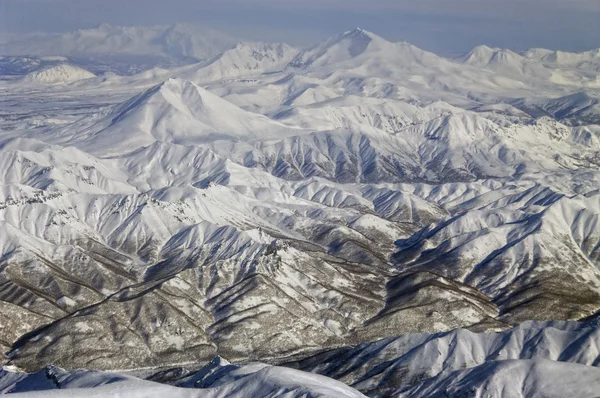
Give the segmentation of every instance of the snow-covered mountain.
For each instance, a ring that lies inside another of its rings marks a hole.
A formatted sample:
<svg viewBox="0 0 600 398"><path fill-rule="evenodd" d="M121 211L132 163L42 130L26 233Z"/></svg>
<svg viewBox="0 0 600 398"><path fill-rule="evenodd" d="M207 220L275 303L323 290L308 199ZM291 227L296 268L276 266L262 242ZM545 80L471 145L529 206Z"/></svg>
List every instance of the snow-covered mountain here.
<svg viewBox="0 0 600 398"><path fill-rule="evenodd" d="M466 64L482 68L488 68L500 73L507 75L525 75L529 78L542 78L549 79L552 75L552 70L547 68L535 60L529 59L517 53L507 49L491 48L484 45L473 48L470 52L457 59Z"/></svg>
<svg viewBox="0 0 600 398"><path fill-rule="evenodd" d="M278 72L284 69L298 52L295 48L283 43L276 44L258 43L250 43L242 42L215 57L197 65L192 66L189 70L181 74L183 78L194 81L205 81L218 80L232 78L249 78L267 73Z"/></svg>
<svg viewBox="0 0 600 398"><path fill-rule="evenodd" d="M446 59L403 42L393 43L364 30L347 31L304 51L282 44L243 43L226 47L193 64L123 76L93 74L70 63L80 43L90 43L90 52L120 51L124 54L201 58L191 53L199 42L187 41L179 29L148 28L131 30L106 27L53 39L68 49L69 59L6 57L5 64L29 74L0 81L5 106L0 113L0 345L4 362L33 373L50 365L62 366L28 376L6 370L0 384L11 386L57 373L66 387L104 384L106 375L71 369L136 370L147 368L165 371L156 378L185 388L198 381L215 394L251 391L274 397L291 389L299 394L357 396L357 392L274 367L221 365L195 373L217 355L236 362L294 363L302 369L325 374L374 396L435 396L446 391L503 391L512 396L529 396L539 380L567 372L564 386L539 388L540 394L575 392L578 384L597 377L597 323L536 324L527 321L591 320L600 314L600 89L592 84L591 53L576 62L557 61L540 50L522 54L479 46L461 59ZM539 336L556 331L564 337L546 346ZM150 383L125 377L123 387ZM164 386L175 395L197 393ZM290 386L288 376L303 380Z"/></svg>
<svg viewBox="0 0 600 398"><path fill-rule="evenodd" d="M527 51L523 54L526 58L539 60L550 65L554 65L562 67L573 67L598 70L597 69L600 65L600 48L579 53L574 53L562 51L555 51L543 49L532 49Z"/></svg>
<svg viewBox="0 0 600 398"><path fill-rule="evenodd" d="M597 78L598 70L600 70L600 61L599 50L595 50L581 53L569 53L558 51L552 51L540 49L534 49L521 53L514 52L508 49L492 48L483 45L476 47L462 56L457 58L459 62L477 67L490 69L505 76L514 77L531 81L549 81L556 85L587 86L598 87L600 83Z"/></svg>
<svg viewBox="0 0 600 398"><path fill-rule="evenodd" d="M69 127L56 130L56 140L63 145L73 145L91 153L97 153L105 156L109 154L126 152L160 142L184 145L205 144L213 141L232 140L250 140L280 138L298 133L299 129L290 128L263 115L248 112L226 101L191 82L179 79L170 79L120 104L104 117L94 120L88 127L82 122L78 133L72 135Z"/></svg>
<svg viewBox="0 0 600 398"><path fill-rule="evenodd" d="M22 83L35 84L63 84L96 77L94 74L84 69L71 65L65 63L36 71L31 72L25 75L22 79Z"/></svg>

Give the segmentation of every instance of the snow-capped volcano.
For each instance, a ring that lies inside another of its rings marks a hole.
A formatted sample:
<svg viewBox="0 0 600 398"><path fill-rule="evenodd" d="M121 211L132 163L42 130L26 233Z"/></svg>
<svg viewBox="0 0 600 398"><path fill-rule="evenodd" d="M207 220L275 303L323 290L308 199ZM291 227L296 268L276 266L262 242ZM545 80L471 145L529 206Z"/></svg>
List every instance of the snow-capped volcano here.
<svg viewBox="0 0 600 398"><path fill-rule="evenodd" d="M222 140L249 140L281 138L301 131L291 128L270 119L263 115L255 114L241 109L191 82L180 79L170 79L119 105L109 114L74 136L61 135L60 141L100 154L108 154L129 152L156 142L165 142L184 145L205 143Z"/></svg>
<svg viewBox="0 0 600 398"><path fill-rule="evenodd" d="M343 91L336 95L365 93L369 98L374 96L416 101L433 102L441 100L458 104L456 94L462 98L492 92L508 90L521 90L527 87L518 76L508 76L491 71L487 68L471 65L444 58L423 50L407 42L390 42L372 33L358 29L331 38L312 48L302 52L289 64L294 71L295 86L308 86L313 92L318 89L311 86L312 78L327 81L326 87ZM316 98L332 99L336 96L325 92L324 87L319 86L320 95ZM300 76L305 77L302 82Z"/></svg>
<svg viewBox="0 0 600 398"><path fill-rule="evenodd" d="M524 57L510 50L497 48L493 48L483 45L476 47L466 54L459 58L463 62L467 63L474 66L483 67L489 67L493 65L520 65L523 61Z"/></svg>
<svg viewBox="0 0 600 398"><path fill-rule="evenodd" d="M348 31L338 36L333 37L310 50L307 50L301 53L292 61L290 65L295 67L322 66L327 63L342 62L362 55L366 53L375 51L390 50L393 44L367 31L358 28L351 31Z"/></svg>
<svg viewBox="0 0 600 398"><path fill-rule="evenodd" d="M110 130L115 128L122 131L132 131L132 137L139 137L140 133L135 131L136 126L144 133L159 141L185 142L206 141L217 139L222 136L229 139L255 138L270 139L274 133L284 131L286 127L262 115L247 112L200 87L188 81L177 79L170 79L123 104L116 109L111 121ZM261 135L257 136L258 131Z"/></svg>
<svg viewBox="0 0 600 398"><path fill-rule="evenodd" d="M363 62L373 57L382 57L395 60L402 59L407 63L414 62L425 57L433 57L433 54L427 53L407 43L392 43L370 32L358 28L331 38L311 49L301 52L289 65L293 67L304 68L311 67L316 68L348 62L358 62L353 60L362 60Z"/></svg>

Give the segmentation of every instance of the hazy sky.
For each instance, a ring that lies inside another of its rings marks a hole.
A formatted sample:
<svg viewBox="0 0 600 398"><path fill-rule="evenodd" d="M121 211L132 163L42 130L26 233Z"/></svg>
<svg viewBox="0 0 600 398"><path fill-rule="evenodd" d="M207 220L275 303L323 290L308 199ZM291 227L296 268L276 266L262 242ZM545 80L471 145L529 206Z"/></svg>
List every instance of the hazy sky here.
<svg viewBox="0 0 600 398"><path fill-rule="evenodd" d="M405 40L425 49L444 54L459 53L480 44L517 49L540 47L578 51L600 47L600 0L351 0L32 0L0 0L0 30L9 32L62 31L93 27L103 22L125 25L145 25L187 22L210 26L245 39L272 41L284 41L298 45L310 45L334 34L357 27L370 30L390 40Z"/></svg>

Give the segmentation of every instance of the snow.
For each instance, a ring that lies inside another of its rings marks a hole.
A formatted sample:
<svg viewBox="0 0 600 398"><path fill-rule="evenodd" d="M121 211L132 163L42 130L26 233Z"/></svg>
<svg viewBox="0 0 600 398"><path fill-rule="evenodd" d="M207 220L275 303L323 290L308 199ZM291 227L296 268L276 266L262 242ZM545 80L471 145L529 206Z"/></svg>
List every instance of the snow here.
<svg viewBox="0 0 600 398"><path fill-rule="evenodd" d="M373 397L397 396L402 397L422 397L470 394L495 397L564 396L584 397L592 395L598 388L598 323L557 322L549 323L526 322L512 329L495 333L475 333L463 330L434 334L410 334L323 353L296 363L297 367L341 380Z"/></svg>
<svg viewBox="0 0 600 398"><path fill-rule="evenodd" d="M195 388L182 388L143 380L130 376L91 371L77 371L69 373L53 367L36 374L27 375L6 369L0 370L0 392L9 392L16 397L76 397L80 396L101 397L161 397L165 396L186 398L199 397L241 397L306 397L359 398L365 396L340 382L325 377L296 370L259 364L251 364L240 367L230 365L225 361L221 361L219 369L209 369L212 373L203 380L200 371L197 377L193 374L194 384L190 386Z"/></svg>
<svg viewBox="0 0 600 398"><path fill-rule="evenodd" d="M225 79L242 78L243 81L252 81L252 76L259 76L265 73L270 73L282 71L299 51L295 48L283 43L274 44L266 43L250 43L242 42L213 58L199 64L196 64L188 68L180 76L186 80L202 82Z"/></svg>
<svg viewBox="0 0 600 398"><path fill-rule="evenodd" d="M95 77L94 74L84 69L68 64L59 64L59 65L38 71L31 72L22 78L22 83L33 84L59 84L68 83Z"/></svg>
<svg viewBox="0 0 600 398"><path fill-rule="evenodd" d="M484 396L494 398L531 398L590 397L595 395L600 389L600 369L573 364L558 364L552 361L541 360L519 361L509 361L492 362L466 371L458 371L444 378L436 378L422 383L404 392L393 395L397 397L445 397L449 395L473 394L473 396Z"/></svg>
<svg viewBox="0 0 600 398"><path fill-rule="evenodd" d="M201 144L213 141L242 139L247 140L260 138L265 140L297 133L298 129L289 128L262 115L245 111L198 86L191 82L180 79L170 79L119 105L113 112L89 127L81 134L70 137L65 144L72 145L107 156L147 147L154 142L163 142L181 145Z"/></svg>
<svg viewBox="0 0 600 398"><path fill-rule="evenodd" d="M598 325L530 324L526 321L577 320L596 317L600 308L600 161L600 93L597 83L597 51L575 54L536 49L522 53L482 46L457 59L444 58L404 42L393 43L361 28L341 33L311 48L299 49L280 43L241 42L186 25L168 27L119 27L104 25L92 30L9 40L16 55L0 58L7 75L0 82L5 108L0 116L0 331L3 360L33 372L52 364L70 369L136 370L200 366L219 354L242 364L255 359L272 363L290 362L333 350L348 363L315 359L314 369L378 396L434 396L447 391L484 393L486 387L510 395L569 393L577 383L594 387ZM267 365L225 365L219 384L204 379L206 391L184 390L128 376L87 371L60 373L88 394L144 393L153 387L172 395L225 394L356 396L357 392L330 380ZM545 379L556 379L563 366L568 377L563 387L542 384ZM44 371L29 379L47 385ZM25 376L5 375L11 386Z"/></svg>
<svg viewBox="0 0 600 398"><path fill-rule="evenodd" d="M462 330L432 335L422 334L407 335L320 354L293 364L312 373L254 362L243 365L235 365L218 356L198 371L174 373L174 379L165 378L163 384L138 378L145 372L150 380L163 373L150 370L128 373L79 370L69 372L56 367L49 367L37 373L26 374L13 367L0 368L0 392L11 393L26 397L49 396L65 397L86 395L99 396L147 396L151 394L191 397L270 397L281 396L298 397L308 395L318 397L364 397L355 388L365 391L372 397L430 397L471 394L475 396L508 397L589 397L598 391L600 370L595 364L598 355L597 324L569 322L539 323L529 322L500 333L474 333ZM339 378L354 387L321 375L317 373ZM381 370L376 373L372 372L373 367Z"/></svg>

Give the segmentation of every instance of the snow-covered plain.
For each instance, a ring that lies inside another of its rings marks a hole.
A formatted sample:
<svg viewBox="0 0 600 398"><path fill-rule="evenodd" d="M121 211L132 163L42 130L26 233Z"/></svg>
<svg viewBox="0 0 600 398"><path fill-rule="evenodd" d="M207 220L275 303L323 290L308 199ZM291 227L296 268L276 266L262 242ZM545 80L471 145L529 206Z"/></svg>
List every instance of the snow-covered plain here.
<svg viewBox="0 0 600 398"><path fill-rule="evenodd" d="M117 370L186 368L197 369L218 355L232 362L286 363L345 382L371 396L494 396L594 396L598 378L598 326L594 321L600 310L600 51L575 54L538 49L521 53L481 46L456 59L443 58L404 42L393 43L361 29L345 32L306 50L279 43L235 43L234 39L188 26L142 28L102 26L96 29L55 36L21 37L1 44L0 71L0 361L33 373L53 364L65 369ZM219 384L204 383L209 393L160 386L175 396L222 396L235 393L263 396L333 396L360 396L355 390L287 369L254 364L228 368ZM100 386L112 377L84 371L77 374L50 368L80 387ZM128 373L105 392L152 385ZM48 370L29 376L7 370L0 378L0 386L8 380L45 380ZM162 380L183 387L197 387L166 377ZM532 325L530 321L587 321ZM564 384L544 384L564 374ZM548 345L533 336L553 335Z"/></svg>

